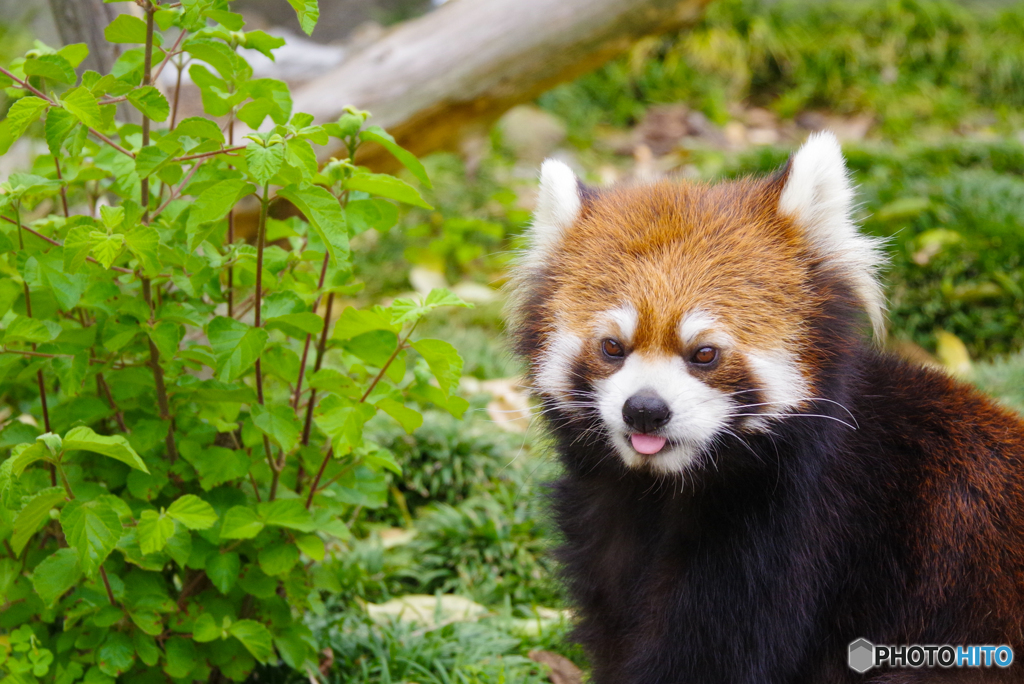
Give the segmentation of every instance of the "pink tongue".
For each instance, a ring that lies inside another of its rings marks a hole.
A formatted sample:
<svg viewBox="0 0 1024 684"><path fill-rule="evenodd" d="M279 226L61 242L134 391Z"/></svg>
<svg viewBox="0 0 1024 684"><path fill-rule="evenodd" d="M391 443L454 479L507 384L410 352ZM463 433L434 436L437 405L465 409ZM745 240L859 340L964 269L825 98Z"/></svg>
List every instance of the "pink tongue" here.
<svg viewBox="0 0 1024 684"><path fill-rule="evenodd" d="M652 455L660 451L666 443L666 438L658 436L637 433L631 435L631 440L633 448L641 454Z"/></svg>

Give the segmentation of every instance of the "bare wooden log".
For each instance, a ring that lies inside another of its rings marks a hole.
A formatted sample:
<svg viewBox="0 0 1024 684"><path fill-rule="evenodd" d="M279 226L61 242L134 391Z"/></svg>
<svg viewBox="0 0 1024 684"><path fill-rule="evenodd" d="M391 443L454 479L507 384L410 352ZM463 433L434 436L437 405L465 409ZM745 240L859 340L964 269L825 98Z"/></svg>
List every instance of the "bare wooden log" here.
<svg viewBox="0 0 1024 684"><path fill-rule="evenodd" d="M467 134L483 130L513 106L532 99L552 87L594 69L623 52L642 36L682 29L696 21L709 0L452 0L436 11L400 25L350 57L332 71L304 84L294 91L294 110L311 113L321 123L337 120L346 104L372 111L373 122L388 129L402 145L419 155L442 149L456 149ZM370 149L359 161L378 168L390 167L389 158L379 149Z"/></svg>

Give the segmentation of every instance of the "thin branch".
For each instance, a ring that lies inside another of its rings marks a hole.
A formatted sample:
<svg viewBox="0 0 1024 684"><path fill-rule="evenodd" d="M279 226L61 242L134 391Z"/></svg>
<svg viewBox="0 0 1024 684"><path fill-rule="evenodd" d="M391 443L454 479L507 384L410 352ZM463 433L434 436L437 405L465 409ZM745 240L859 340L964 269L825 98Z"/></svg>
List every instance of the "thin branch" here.
<svg viewBox="0 0 1024 684"><path fill-rule="evenodd" d="M183 156L171 160L169 163L177 163L199 159L203 159L223 154L230 154L244 149L247 147L243 145L241 146L233 146L214 151Z"/></svg>
<svg viewBox="0 0 1024 684"><path fill-rule="evenodd" d="M44 100L51 106L57 106L57 104L42 92L32 86L27 82L20 79L15 76L8 70L0 66L0 73L4 74L15 82L22 88L31 92L36 96ZM95 129L85 126L91 133L101 140L120 152L135 159L135 155L116 143L106 136Z"/></svg>
<svg viewBox="0 0 1024 684"><path fill-rule="evenodd" d="M168 397L164 380L163 370L159 362L159 352L152 338L148 338L150 353L150 366L154 375L155 387L161 419L168 421L168 430L165 440L169 461L173 464L178 456L174 437L174 422L169 409ZM143 277L141 279L144 299L151 312L150 324L153 322L154 308L152 297L150 279Z"/></svg>
<svg viewBox="0 0 1024 684"><path fill-rule="evenodd" d="M269 206L269 183L265 183L261 200L261 208L258 227L255 296L255 314L254 327L261 328L261 315L262 270L266 235L266 225ZM271 487L268 496L269 501L273 501L276 496L282 464L277 463L273 457L268 436L264 432L263 441L266 458L272 473ZM255 375L258 403L264 405L263 380L260 358L255 361ZM284 459L283 447L280 459Z"/></svg>
<svg viewBox="0 0 1024 684"><path fill-rule="evenodd" d="M164 59L158 67L152 77L152 81L158 80L163 70L172 57L180 53L179 48L184 38L187 34L187 30L182 30L179 34L175 42L171 48L166 54Z"/></svg>
<svg viewBox="0 0 1024 684"><path fill-rule="evenodd" d="M153 212L153 216L158 216L171 202L177 198L182 188L186 186L203 162L202 161L194 166L181 182L170 193L169 198Z"/></svg>
<svg viewBox="0 0 1024 684"><path fill-rule="evenodd" d="M4 220L55 246L63 247L63 244L59 241L44 235L27 226L21 225L19 221L14 220L8 217L0 215L0 219ZM130 274L134 272L130 269L123 268L121 267L111 266L110 269L121 273ZM87 256L86 259L94 264L103 265L91 256Z"/></svg>

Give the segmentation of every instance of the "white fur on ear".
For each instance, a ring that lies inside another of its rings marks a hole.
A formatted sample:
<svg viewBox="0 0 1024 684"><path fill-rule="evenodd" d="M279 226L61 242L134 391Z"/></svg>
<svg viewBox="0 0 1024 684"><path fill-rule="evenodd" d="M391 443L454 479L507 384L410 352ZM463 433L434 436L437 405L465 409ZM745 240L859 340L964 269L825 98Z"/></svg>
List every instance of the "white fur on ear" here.
<svg viewBox="0 0 1024 684"><path fill-rule="evenodd" d="M882 289L877 279L877 271L884 259L880 240L861 234L851 219L854 191L848 176L840 146L832 132L820 132L812 135L791 159L789 171L779 202L779 211L792 217L805 231L812 248L849 278L857 296L862 300L878 339L884 338L885 324L884 317L885 303Z"/></svg>
<svg viewBox="0 0 1024 684"><path fill-rule="evenodd" d="M548 159L542 164L539 192L531 233L531 243L527 261L537 265L556 243L565 230L569 228L578 216L581 208L581 200L577 178L571 169L563 162L553 159Z"/></svg>

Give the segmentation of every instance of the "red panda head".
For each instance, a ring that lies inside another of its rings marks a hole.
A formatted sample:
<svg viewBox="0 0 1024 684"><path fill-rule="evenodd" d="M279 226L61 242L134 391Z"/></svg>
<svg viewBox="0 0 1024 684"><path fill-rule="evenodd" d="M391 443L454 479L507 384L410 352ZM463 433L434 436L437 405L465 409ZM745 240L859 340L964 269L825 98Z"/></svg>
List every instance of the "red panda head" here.
<svg viewBox="0 0 1024 684"><path fill-rule="evenodd" d="M853 194L839 145L830 133L811 137L776 176L763 179L745 179L712 185L672 181L593 192L582 187L568 166L551 159L543 164L539 200L527 251L514 278L513 316L521 350L529 359L532 385L544 400L567 415L597 413L603 430L627 465L670 474L698 464L714 443L725 435L770 430L774 422L805 408L816 399L817 369L824 362L809 321L820 315L835 292L818 285L824 272L864 309L878 335L883 331L884 302L875 274L881 255L877 241L858 233L850 217Z"/></svg>

